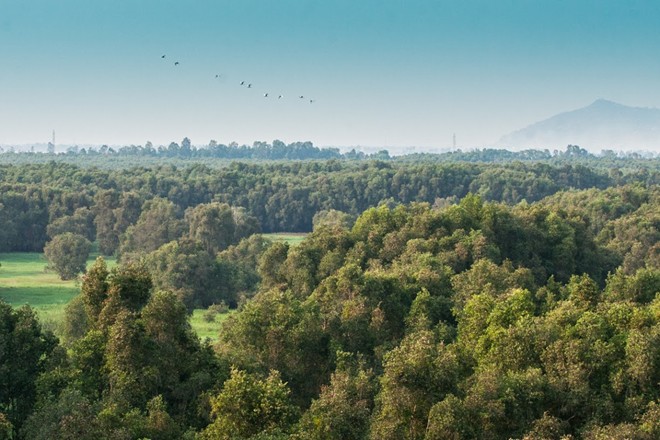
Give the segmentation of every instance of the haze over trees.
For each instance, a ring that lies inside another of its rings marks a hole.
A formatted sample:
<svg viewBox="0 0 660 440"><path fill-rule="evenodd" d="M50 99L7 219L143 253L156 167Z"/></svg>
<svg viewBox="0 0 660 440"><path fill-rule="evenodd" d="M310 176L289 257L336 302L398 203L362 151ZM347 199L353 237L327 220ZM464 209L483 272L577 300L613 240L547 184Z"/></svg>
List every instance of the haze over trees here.
<svg viewBox="0 0 660 440"><path fill-rule="evenodd" d="M1 166L0 232L3 251L41 250L52 232L57 237L94 233L101 252L118 254L119 265L110 270L101 256L82 277L80 293L67 310L66 334L61 342L41 326L33 311L0 305L0 431L21 439L77 438L110 439L510 439L656 439L660 434L660 217L657 160L628 162L614 170L609 160L589 166L578 147L568 149L578 163L438 163L419 161L341 161L232 164L219 170L199 165L107 170L60 164ZM215 345L199 340L189 325L188 312L222 302L235 309L224 324ZM280 230L311 231L298 246L270 241L257 233Z"/></svg>

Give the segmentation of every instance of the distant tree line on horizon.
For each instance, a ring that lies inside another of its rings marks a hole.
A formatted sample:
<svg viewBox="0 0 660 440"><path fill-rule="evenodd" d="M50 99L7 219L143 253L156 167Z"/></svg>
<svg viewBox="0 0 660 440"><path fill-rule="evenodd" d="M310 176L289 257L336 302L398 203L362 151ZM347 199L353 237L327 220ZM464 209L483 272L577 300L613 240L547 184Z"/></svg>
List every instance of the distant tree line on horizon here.
<svg viewBox="0 0 660 440"><path fill-rule="evenodd" d="M385 160L396 158L404 160L421 161L474 162L541 161L557 159L652 159L658 155L651 152L627 152L604 148L600 154L594 154L576 145L568 145L564 150L532 149L513 151L497 148L487 148L459 149L435 153L415 153L391 156L388 150L384 148L372 153L366 153L355 148L343 153L336 147L317 147L311 142L295 142L287 144L279 140L270 142L257 141L250 145L239 145L238 143L222 144L212 140L206 145L200 146L193 145L190 139L186 137L180 143L172 142L167 145L154 146L150 141L142 145L137 145L88 147L68 146L65 151L55 152L54 146L50 143L47 152L19 151L12 147L0 148L0 154L54 158L63 156L88 157L135 157L174 158L186 160L205 159L209 158L235 160L327 160L331 159L364 160L374 159Z"/></svg>

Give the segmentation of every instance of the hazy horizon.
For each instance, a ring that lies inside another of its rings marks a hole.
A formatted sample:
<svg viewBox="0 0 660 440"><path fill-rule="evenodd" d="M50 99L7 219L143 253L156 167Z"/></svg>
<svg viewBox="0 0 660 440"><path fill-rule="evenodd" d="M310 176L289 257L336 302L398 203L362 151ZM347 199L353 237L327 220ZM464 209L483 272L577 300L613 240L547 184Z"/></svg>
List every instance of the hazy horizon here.
<svg viewBox="0 0 660 440"><path fill-rule="evenodd" d="M78 0L0 0L0 101L0 145L22 145L49 142L53 128L61 145L91 145L168 144L188 136L197 146L214 139L221 143L251 144L257 140L312 141L316 146L400 148L415 145L421 149L451 149L455 132L458 147L494 146L502 136L554 115L583 107L601 97L633 107L660 108L660 58L654 55L660 42L660 4L652 1L515 1L347 1L285 0L273 3L263 0L182 2L162 0L85 2ZM242 81L253 84L251 90L238 84Z"/></svg>

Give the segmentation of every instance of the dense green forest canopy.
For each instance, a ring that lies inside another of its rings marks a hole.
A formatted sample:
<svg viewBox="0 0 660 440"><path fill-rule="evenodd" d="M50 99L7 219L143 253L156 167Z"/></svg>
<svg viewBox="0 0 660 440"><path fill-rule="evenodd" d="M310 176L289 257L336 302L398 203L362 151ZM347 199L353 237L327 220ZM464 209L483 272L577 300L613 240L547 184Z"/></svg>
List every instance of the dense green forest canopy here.
<svg viewBox="0 0 660 440"><path fill-rule="evenodd" d="M0 302L0 437L28 439L374 439L654 439L660 437L660 197L657 163L634 160L619 168L572 163L517 162L506 164L334 160L321 162L235 163L223 168L159 166L112 170L55 163L1 166L0 232L5 250L40 249L55 237L71 233L95 241L104 254L118 253L121 264L110 270L101 257L82 277L80 294L67 310L66 331L59 340L43 328L30 308L14 309ZM221 303L239 309L226 320L216 345L200 341L189 328L188 311ZM312 231L297 247L267 240L258 233L263 230Z"/></svg>
<svg viewBox="0 0 660 440"><path fill-rule="evenodd" d="M619 168L568 163L517 162L497 164L475 163L434 163L411 161L352 161L338 160L259 163L234 162L222 168L212 168L200 163L191 163L186 166L160 165L114 169L89 168L53 161L40 164L0 165L0 251L41 251L47 241L57 233L72 232L103 243L102 250L106 255L116 252L120 240L138 219L146 203L155 198L165 199L174 204L172 213L180 220L185 210L204 203L220 202L244 209L246 214L255 218L263 232L291 231L306 232L312 230L313 218L317 212L335 209L355 216L380 203L396 203L425 202L438 205L462 198L470 192L481 196L484 200L517 203L524 200L531 203L562 190L611 187L628 183L658 184L660 159L640 161L632 159ZM112 157L103 159L111 163Z"/></svg>

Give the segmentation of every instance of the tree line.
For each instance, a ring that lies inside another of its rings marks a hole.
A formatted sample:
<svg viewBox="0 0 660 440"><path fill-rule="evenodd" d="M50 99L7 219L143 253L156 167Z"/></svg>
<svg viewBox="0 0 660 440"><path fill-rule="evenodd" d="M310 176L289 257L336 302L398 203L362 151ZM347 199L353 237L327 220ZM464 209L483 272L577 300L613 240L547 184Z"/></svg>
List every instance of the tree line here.
<svg viewBox="0 0 660 440"><path fill-rule="evenodd" d="M556 192L569 189L603 188L629 183L658 184L660 173L653 165L626 170L594 168L578 164L556 165L515 162L510 164L438 163L374 161L352 162L331 160L322 162L246 163L236 162L218 169L199 164L182 167L163 165L112 170L89 168L54 162L42 164L0 165L0 252L27 251L42 251L46 243L56 235L67 232L76 233L100 244L102 254L110 255L118 251L121 241L129 240L128 228L136 223L141 213L153 204L153 199L164 199L174 204L168 215L177 221L181 221L185 211L198 205L216 202L244 209L246 215L254 217L263 232L293 231L300 232L311 231L316 212L335 209L354 216L380 203L399 203L424 202L441 205L463 197L470 192L479 195L485 200L512 203L537 201Z"/></svg>

